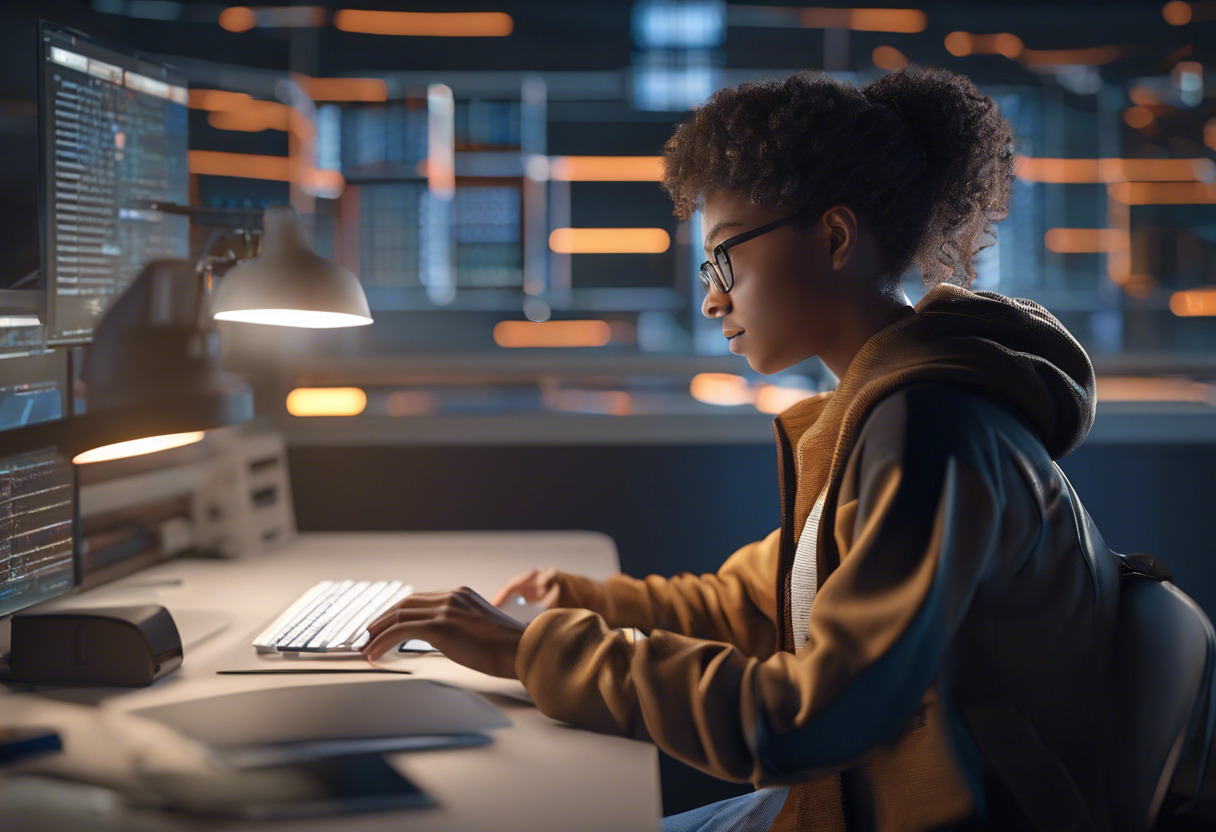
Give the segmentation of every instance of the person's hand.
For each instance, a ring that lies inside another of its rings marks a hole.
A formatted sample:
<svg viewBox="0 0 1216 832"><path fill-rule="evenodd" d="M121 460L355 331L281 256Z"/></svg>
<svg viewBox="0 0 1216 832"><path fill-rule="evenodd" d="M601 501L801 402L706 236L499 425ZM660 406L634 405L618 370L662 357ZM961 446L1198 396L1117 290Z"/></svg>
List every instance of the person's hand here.
<svg viewBox="0 0 1216 832"><path fill-rule="evenodd" d="M560 592L560 586L556 580L558 569L551 567L543 570L532 569L509 580L497 594L493 602L494 606L500 607L515 595L522 596L526 603L541 605L545 610L555 608Z"/></svg>
<svg viewBox="0 0 1216 832"><path fill-rule="evenodd" d="M414 593L405 597L369 625L370 639L361 652L366 659L376 659L403 642L412 639L424 639L449 658L465 666L496 676L516 678L515 659L525 626L489 603L467 586L453 591Z"/></svg>

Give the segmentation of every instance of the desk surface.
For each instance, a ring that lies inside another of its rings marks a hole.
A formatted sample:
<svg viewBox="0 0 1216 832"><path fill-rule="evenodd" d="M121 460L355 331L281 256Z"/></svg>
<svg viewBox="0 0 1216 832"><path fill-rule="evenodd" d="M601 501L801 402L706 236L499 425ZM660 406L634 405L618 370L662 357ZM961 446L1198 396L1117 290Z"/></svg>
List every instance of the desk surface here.
<svg viewBox="0 0 1216 832"><path fill-rule="evenodd" d="M215 670L256 668L285 660L280 656L258 657L249 642L298 595L318 580L329 578L400 578L423 590L465 585L490 596L510 577L533 566L554 566L594 577L605 577L619 570L615 546L607 536L585 532L498 532L490 533L309 533L267 555L246 561L175 560L102 587L51 603L56 607L161 603L178 617L187 651L182 668L147 689L84 689L10 694L3 697L6 722L59 725L87 742L96 710L72 705L96 705L104 715L220 694L289 685L344 683L370 686L395 676L218 676ZM427 654L404 663L419 678L447 682L480 694L515 724L493 732L493 743L481 747L388 755L388 760L435 798L439 808L293 823L275 823L275 829L338 828L356 830L635 830L656 829L661 813L657 753L649 744L577 730L551 720L527 703L522 684L468 670L443 657ZM199 825L155 816L124 820L113 828L184 829ZM306 667L319 660L291 660L291 667ZM215 633L216 621L227 626Z"/></svg>

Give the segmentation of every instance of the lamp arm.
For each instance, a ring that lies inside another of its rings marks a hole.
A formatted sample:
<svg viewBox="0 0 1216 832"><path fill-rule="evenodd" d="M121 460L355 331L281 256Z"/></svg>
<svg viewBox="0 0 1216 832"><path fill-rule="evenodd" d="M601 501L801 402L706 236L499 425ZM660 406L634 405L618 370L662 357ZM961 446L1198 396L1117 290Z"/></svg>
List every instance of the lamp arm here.
<svg viewBox="0 0 1216 832"><path fill-rule="evenodd" d="M213 275L212 268L215 259L211 252L221 234L221 228L213 228L205 245L202 253L195 266L196 282L196 290L194 316L197 325L201 328L205 328L209 323L206 319L206 298L210 293Z"/></svg>
<svg viewBox="0 0 1216 832"><path fill-rule="evenodd" d="M261 228L264 208L243 208L185 205L157 201L149 201L144 205L147 209L169 214L189 216L201 225L215 226L240 230ZM206 220L219 220L209 222Z"/></svg>
<svg viewBox="0 0 1216 832"><path fill-rule="evenodd" d="M230 249L226 255L213 255L212 251L227 229L221 225L212 228L202 253L196 263L197 288L194 313L196 322L201 330L210 327L210 321L205 300L211 293L214 281L214 267L221 265L231 266L241 260ZM247 250L252 250L252 240L256 229L234 227L236 231L240 231L244 236ZM194 206L174 206L184 210L173 213L191 213Z"/></svg>
<svg viewBox="0 0 1216 832"><path fill-rule="evenodd" d="M199 224L213 227L195 267L197 282L194 316L200 328L206 329L211 325L207 315L205 298L210 294L214 276L214 266L222 264L234 265L239 259L230 250L227 256L213 256L212 251L223 230L234 230L243 234L248 247L254 232L262 230L264 209L185 205L152 200L145 204L146 209L168 214L188 216Z"/></svg>

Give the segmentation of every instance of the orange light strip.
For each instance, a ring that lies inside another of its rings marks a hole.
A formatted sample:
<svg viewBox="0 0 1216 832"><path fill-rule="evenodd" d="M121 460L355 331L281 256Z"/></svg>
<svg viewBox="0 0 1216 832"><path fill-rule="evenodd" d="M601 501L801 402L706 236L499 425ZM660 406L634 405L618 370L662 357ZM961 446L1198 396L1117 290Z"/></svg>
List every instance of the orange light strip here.
<svg viewBox="0 0 1216 832"><path fill-rule="evenodd" d="M1018 177L1026 181L1058 184L1065 183L1094 183L1102 181L1099 174L1098 159L1035 158L1018 156L1015 161L1015 172Z"/></svg>
<svg viewBox="0 0 1216 832"><path fill-rule="evenodd" d="M945 36L944 45L951 54L960 57L975 54L999 54L1032 66L1099 65L1110 63L1122 56L1125 48L1113 45L1063 50L1040 50L1028 49L1019 37L1011 33L976 34L963 31L954 31Z"/></svg>
<svg viewBox="0 0 1216 832"><path fill-rule="evenodd" d="M1116 182L1107 186L1108 196L1113 200L1129 205L1170 204L1216 204L1216 184L1209 184L1198 182Z"/></svg>
<svg viewBox="0 0 1216 832"><path fill-rule="evenodd" d="M1211 400L1213 393L1211 385L1186 379L1149 377L1101 377L1096 378L1096 393L1099 401L1163 401L1206 402Z"/></svg>
<svg viewBox="0 0 1216 832"><path fill-rule="evenodd" d="M1047 250L1058 253L1097 253L1114 251L1120 244L1122 235L1117 229L1092 229L1059 227L1050 229L1046 232L1044 242Z"/></svg>
<svg viewBox="0 0 1216 832"><path fill-rule="evenodd" d="M1000 54L1015 60L1024 50L1024 45L1020 38L1010 33L976 34L960 31L948 33L944 40L944 45L951 54L960 57L972 54Z"/></svg>
<svg viewBox="0 0 1216 832"><path fill-rule="evenodd" d="M551 251L563 254L596 253L664 253L670 248L670 235L662 228L559 228L553 230L548 238Z"/></svg>
<svg viewBox="0 0 1216 832"><path fill-rule="evenodd" d="M222 90L206 89L190 89L188 93L189 107L193 109L200 109L214 111L227 111L240 109L252 103L253 99L249 94Z"/></svg>
<svg viewBox="0 0 1216 832"><path fill-rule="evenodd" d="M809 7L801 10L799 18L802 27L816 29L850 29L860 31L866 31L896 33L919 33L927 27L927 16L924 11L913 9L878 8L833 8Z"/></svg>
<svg viewBox="0 0 1216 832"><path fill-rule="evenodd" d="M694 399L703 403L722 406L733 406L751 404L755 401L756 393L749 385L745 377L724 373L698 373L690 380L689 393Z"/></svg>
<svg viewBox="0 0 1216 832"><path fill-rule="evenodd" d="M1129 91L1129 97L1135 104L1145 106L1159 105L1161 102L1155 93L1147 87L1141 84L1136 84L1131 87Z"/></svg>
<svg viewBox="0 0 1216 832"><path fill-rule="evenodd" d="M1143 129L1148 127L1154 122L1154 115L1151 109L1145 105L1135 105L1128 108L1123 111L1123 119L1127 125L1135 129Z"/></svg>
<svg viewBox="0 0 1216 832"><path fill-rule="evenodd" d="M1204 287L1195 289L1174 292L1170 298L1169 307L1172 313L1181 317L1204 316L1216 316L1216 287Z"/></svg>
<svg viewBox="0 0 1216 832"><path fill-rule="evenodd" d="M1023 49L1018 57L1025 64L1037 66L1091 65L1104 65L1116 60L1124 53L1122 48L1112 45L1094 47L1060 50L1041 50Z"/></svg>
<svg viewBox="0 0 1216 832"><path fill-rule="evenodd" d="M500 12L454 12L450 13L375 11L345 9L335 12L333 21L334 27L345 32L396 36L457 37L501 37L510 35L513 30L513 20L508 14Z"/></svg>
<svg viewBox="0 0 1216 832"><path fill-rule="evenodd" d="M551 159L548 178L559 181L661 181L664 170L664 159L660 156L558 156Z"/></svg>
<svg viewBox="0 0 1216 832"><path fill-rule="evenodd" d="M384 80L376 78L303 78L298 81L306 94L315 101L347 101L380 102L387 100L387 86Z"/></svg>
<svg viewBox="0 0 1216 832"><path fill-rule="evenodd" d="M250 132L255 132L271 129L285 132L293 127L293 110L282 103L264 101L251 101L241 108L228 110L212 110L208 116L208 124L217 129Z"/></svg>
<svg viewBox="0 0 1216 832"><path fill-rule="evenodd" d="M1178 26L1184 25L1192 20L1193 13L1190 4L1181 0L1171 0L1162 6L1162 14L1165 21L1171 25Z"/></svg>
<svg viewBox="0 0 1216 832"><path fill-rule="evenodd" d="M224 9L219 15L218 22L221 27L229 31L238 33L252 30L257 24L256 15L252 9L242 6L235 6Z"/></svg>
<svg viewBox="0 0 1216 832"><path fill-rule="evenodd" d="M849 28L862 31L901 33L917 33L927 29L927 16L924 11L912 9L875 8L856 8L850 10Z"/></svg>
<svg viewBox="0 0 1216 832"><path fill-rule="evenodd" d="M945 36L944 40L944 44L947 50L953 55L957 57L963 57L971 54L973 50L973 38L971 34L963 31L954 31Z"/></svg>
<svg viewBox="0 0 1216 832"><path fill-rule="evenodd" d="M897 49L891 46L883 45L875 48L872 53L872 60L876 67L890 71L896 71L907 66L908 61L905 55Z"/></svg>
<svg viewBox="0 0 1216 832"><path fill-rule="evenodd" d="M525 321L501 321L493 327L493 339L498 346L508 348L602 347L611 341L611 330L608 323L598 320L568 320L539 322Z"/></svg>
<svg viewBox="0 0 1216 832"><path fill-rule="evenodd" d="M1130 225L1131 220L1129 207L1109 199L1107 203L1108 227L1114 233L1113 244L1107 252L1106 261L1108 279L1130 294L1129 288L1146 283L1146 276L1131 274L1132 261Z"/></svg>
<svg viewBox="0 0 1216 832"><path fill-rule="evenodd" d="M190 91L189 104L190 108L210 111L208 123L215 128L250 132L268 129L291 131L302 137L311 137L316 130L308 118L287 104L253 98L248 94L221 90L197 89Z"/></svg>
<svg viewBox="0 0 1216 832"><path fill-rule="evenodd" d="M1021 38L1011 33L998 33L994 34L981 34L973 35L973 50L978 53L1000 54L1011 60L1017 59L1023 52L1025 48Z"/></svg>
<svg viewBox="0 0 1216 832"><path fill-rule="evenodd" d="M359 387L334 387L332 388L296 388L289 393L286 399L286 408L291 415L299 417L351 416L361 414L367 406L367 394Z"/></svg>
<svg viewBox="0 0 1216 832"><path fill-rule="evenodd" d="M1016 175L1026 181L1060 184L1077 183L1110 183L1136 181L1175 182L1187 182L1206 181L1216 175L1216 163L1204 158L1184 159L1130 159L1110 158L1092 159L1078 158L1074 159L1018 156L1015 162Z"/></svg>

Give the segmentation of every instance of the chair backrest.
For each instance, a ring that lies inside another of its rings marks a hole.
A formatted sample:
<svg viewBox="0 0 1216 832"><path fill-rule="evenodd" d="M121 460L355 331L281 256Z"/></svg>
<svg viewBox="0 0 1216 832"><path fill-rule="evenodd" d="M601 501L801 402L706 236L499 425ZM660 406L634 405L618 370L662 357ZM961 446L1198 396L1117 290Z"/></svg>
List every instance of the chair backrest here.
<svg viewBox="0 0 1216 832"><path fill-rule="evenodd" d="M1173 584L1140 577L1125 577L1121 584L1116 646L1116 675L1117 739L1107 788L1112 821L1121 832L1144 832L1154 825L1183 755L1195 753L1195 746L1202 744L1211 690L1211 682L1216 665L1216 631L1200 607Z"/></svg>

